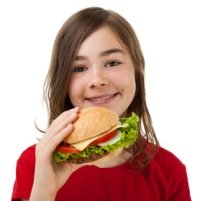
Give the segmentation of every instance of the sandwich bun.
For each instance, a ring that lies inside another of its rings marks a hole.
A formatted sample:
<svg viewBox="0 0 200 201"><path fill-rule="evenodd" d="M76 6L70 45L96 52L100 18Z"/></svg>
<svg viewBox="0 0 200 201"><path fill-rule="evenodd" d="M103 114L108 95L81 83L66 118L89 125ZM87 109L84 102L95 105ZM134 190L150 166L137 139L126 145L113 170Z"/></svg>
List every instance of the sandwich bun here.
<svg viewBox="0 0 200 201"><path fill-rule="evenodd" d="M89 139L99 135L109 130L115 126L116 126L119 119L117 114L113 112L112 111L102 107L90 107L81 110L78 118L73 125L74 125L74 129L71 134L63 139L63 141L69 144L75 143Z"/></svg>

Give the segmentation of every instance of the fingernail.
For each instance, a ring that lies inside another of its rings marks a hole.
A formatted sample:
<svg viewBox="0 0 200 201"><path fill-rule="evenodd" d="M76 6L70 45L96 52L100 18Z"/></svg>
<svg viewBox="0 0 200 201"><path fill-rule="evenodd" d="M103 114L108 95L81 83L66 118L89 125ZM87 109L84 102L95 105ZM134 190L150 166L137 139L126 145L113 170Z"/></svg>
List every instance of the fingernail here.
<svg viewBox="0 0 200 201"><path fill-rule="evenodd" d="M79 107L77 107L73 108L74 111L78 112L79 111Z"/></svg>

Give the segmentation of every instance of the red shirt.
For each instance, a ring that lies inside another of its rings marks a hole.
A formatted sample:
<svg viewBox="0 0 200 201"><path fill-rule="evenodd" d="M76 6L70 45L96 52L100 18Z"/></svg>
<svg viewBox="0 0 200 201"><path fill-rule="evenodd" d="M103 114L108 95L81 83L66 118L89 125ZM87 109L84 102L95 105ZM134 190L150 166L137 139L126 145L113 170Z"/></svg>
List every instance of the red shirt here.
<svg viewBox="0 0 200 201"><path fill-rule="evenodd" d="M143 172L138 171L136 172L131 171L131 167L128 163L112 168L99 168L95 166L85 166L73 173L73 174L66 183L59 191L56 197L56 201L191 201L186 169L184 165L178 158L168 151L162 148L160 148L157 154ZM17 162L16 177L13 189L12 200L29 199L33 182L35 161L35 144L23 152Z"/></svg>

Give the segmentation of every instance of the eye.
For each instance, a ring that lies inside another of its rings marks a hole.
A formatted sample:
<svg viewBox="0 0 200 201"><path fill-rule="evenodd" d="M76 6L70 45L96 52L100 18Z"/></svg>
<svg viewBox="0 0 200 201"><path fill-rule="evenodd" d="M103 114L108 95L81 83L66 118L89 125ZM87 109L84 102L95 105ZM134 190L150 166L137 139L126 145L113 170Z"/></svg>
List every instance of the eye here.
<svg viewBox="0 0 200 201"><path fill-rule="evenodd" d="M105 67L113 67L118 65L122 63L121 62L114 60L110 61L105 64Z"/></svg>
<svg viewBox="0 0 200 201"><path fill-rule="evenodd" d="M72 69L72 73L73 72L77 73L86 71L88 69L84 66L76 66Z"/></svg>

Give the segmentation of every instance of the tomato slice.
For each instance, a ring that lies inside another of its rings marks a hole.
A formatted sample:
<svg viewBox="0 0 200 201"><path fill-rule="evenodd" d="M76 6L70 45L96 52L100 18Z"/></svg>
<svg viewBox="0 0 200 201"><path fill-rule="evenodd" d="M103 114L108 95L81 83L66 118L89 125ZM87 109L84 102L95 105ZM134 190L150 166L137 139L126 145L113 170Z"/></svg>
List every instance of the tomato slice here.
<svg viewBox="0 0 200 201"><path fill-rule="evenodd" d="M81 152L81 151L73 147L68 146L64 145L59 145L56 150L62 153L77 153Z"/></svg>
<svg viewBox="0 0 200 201"><path fill-rule="evenodd" d="M114 137L117 133L117 130L113 130L115 131L112 131L104 136L101 137L97 139L90 144L94 145L99 144L107 141Z"/></svg>

